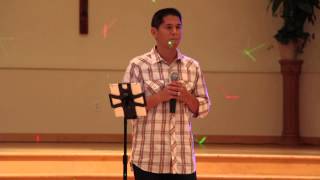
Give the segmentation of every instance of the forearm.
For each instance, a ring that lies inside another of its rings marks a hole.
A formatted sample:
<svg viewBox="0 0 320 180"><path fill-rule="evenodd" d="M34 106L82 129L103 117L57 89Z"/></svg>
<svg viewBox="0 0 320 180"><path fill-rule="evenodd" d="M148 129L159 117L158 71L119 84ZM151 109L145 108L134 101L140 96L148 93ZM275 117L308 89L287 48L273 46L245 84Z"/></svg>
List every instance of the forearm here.
<svg viewBox="0 0 320 180"><path fill-rule="evenodd" d="M197 114L198 112L199 106L199 102L196 97L189 93L188 94L184 102L192 113Z"/></svg>
<svg viewBox="0 0 320 180"><path fill-rule="evenodd" d="M160 93L155 93L157 94L154 94L150 96L147 97L147 110L149 110L153 108L158 105L158 104L162 102L161 97L159 94Z"/></svg>

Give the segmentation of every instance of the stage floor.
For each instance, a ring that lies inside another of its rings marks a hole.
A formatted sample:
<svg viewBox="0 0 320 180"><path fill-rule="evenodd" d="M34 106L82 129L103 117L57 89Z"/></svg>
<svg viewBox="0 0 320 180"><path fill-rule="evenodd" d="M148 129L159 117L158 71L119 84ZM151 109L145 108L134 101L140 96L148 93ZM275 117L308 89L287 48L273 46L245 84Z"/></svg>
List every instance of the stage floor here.
<svg viewBox="0 0 320 180"><path fill-rule="evenodd" d="M75 180L122 180L122 163L123 145L114 143L0 143L0 180ZM196 143L195 148L197 159L197 172L199 180L264 180L268 179L279 180L311 180L320 179L320 147L312 146L249 145L232 144L205 144L201 146ZM133 175L131 171L128 171L129 179L133 180ZM130 156L130 145L127 152Z"/></svg>
<svg viewBox="0 0 320 180"><path fill-rule="evenodd" d="M45 155L56 154L82 154L86 155L105 154L122 154L123 150L123 145L119 143L0 143L0 155L33 154L39 155L41 154ZM251 145L229 144L228 145L222 144L207 144L201 145L195 144L195 150L197 155L214 154L242 154L247 155L251 154L264 155L313 155L317 156L320 155L320 147L314 146L292 146L270 145ZM128 154L130 154L131 147L128 144Z"/></svg>

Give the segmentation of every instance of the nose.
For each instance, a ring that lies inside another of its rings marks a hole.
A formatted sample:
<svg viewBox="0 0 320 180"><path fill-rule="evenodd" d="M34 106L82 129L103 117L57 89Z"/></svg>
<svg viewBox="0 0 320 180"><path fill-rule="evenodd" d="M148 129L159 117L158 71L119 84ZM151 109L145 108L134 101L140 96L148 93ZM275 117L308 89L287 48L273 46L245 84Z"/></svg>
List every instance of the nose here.
<svg viewBox="0 0 320 180"><path fill-rule="evenodd" d="M173 28L172 32L175 33L177 32L177 29L175 28Z"/></svg>
<svg viewBox="0 0 320 180"><path fill-rule="evenodd" d="M172 34L176 34L180 31L179 30L178 28L172 28Z"/></svg>

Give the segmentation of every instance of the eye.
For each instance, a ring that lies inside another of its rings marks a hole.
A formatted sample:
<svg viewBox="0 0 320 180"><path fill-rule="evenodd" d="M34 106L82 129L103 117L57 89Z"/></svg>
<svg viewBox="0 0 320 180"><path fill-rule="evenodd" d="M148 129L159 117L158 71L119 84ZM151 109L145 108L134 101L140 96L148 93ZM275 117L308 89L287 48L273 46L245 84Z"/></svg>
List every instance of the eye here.
<svg viewBox="0 0 320 180"><path fill-rule="evenodd" d="M169 25L165 27L167 28L165 29L172 30L173 28L173 26Z"/></svg>

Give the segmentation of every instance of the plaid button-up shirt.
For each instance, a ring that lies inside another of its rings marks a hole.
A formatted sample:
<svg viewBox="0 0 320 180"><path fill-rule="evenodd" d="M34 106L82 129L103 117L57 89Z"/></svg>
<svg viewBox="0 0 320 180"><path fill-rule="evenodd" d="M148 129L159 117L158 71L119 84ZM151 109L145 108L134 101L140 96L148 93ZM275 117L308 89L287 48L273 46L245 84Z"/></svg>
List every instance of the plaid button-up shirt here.
<svg viewBox="0 0 320 180"><path fill-rule="evenodd" d="M169 106L169 102L161 103L147 112L147 117L142 117L132 121L133 127L132 138L132 148L131 163L146 171L156 173L169 173L190 174L196 171L196 165L194 149L194 142L191 127L191 117L203 118L208 114L210 106L210 101L208 96L206 84L198 62L193 59L182 54L178 50L178 56L176 60L169 65L159 54L154 47L150 52L134 58L130 62L124 75L123 82L137 82L141 84L146 96L149 96L158 92L170 82L170 72L178 72L180 82L184 83L188 91L196 97L199 102L198 112L193 114L184 103L177 101L176 106L175 121L171 125ZM177 151L173 154L170 148L170 143L173 137L169 135L170 126L175 127L174 138L176 142L175 150ZM176 156L176 171L172 172L172 156Z"/></svg>

